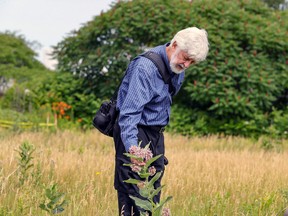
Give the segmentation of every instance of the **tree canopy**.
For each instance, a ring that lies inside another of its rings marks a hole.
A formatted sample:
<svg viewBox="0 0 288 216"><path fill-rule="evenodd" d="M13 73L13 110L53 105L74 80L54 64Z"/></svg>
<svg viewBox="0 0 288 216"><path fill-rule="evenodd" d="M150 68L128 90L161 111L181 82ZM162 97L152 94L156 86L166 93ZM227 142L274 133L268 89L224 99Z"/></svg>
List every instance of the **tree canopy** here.
<svg viewBox="0 0 288 216"><path fill-rule="evenodd" d="M67 71L84 78L83 91L94 93L97 98L106 98L112 95L122 76L129 61L143 51L148 48L169 42L177 31L190 26L194 26L206 29L209 35L210 49L209 55L206 61L187 70L184 87L175 100L176 105L197 113L204 112L207 119L211 118L223 122L233 119L238 120L252 120L256 114L262 114L271 111L278 99L288 87L287 61L288 41L287 33L288 25L288 11L280 11L269 8L262 1L254 0L223 1L219 0L191 1L177 0L134 0L132 1L119 1L114 3L110 10L96 17L57 45L55 52L59 62L59 71ZM286 106L285 102L278 106Z"/></svg>
<svg viewBox="0 0 288 216"><path fill-rule="evenodd" d="M50 76L52 75L52 72L45 68L36 58L36 54L30 47L31 44L22 36L17 35L14 33L4 32L6 33L0 33L0 94L1 97L0 104L1 109L14 110L24 112L32 109L32 95L33 97L38 94L32 94L32 91L43 82Z"/></svg>
<svg viewBox="0 0 288 216"><path fill-rule="evenodd" d="M5 79L12 78L19 82L23 82L31 80L37 78L46 76L44 74L48 71L36 58L36 53L29 46L29 42L25 40L24 36L17 35L14 33L6 32L4 33L0 33L0 76L5 77ZM36 73L39 76L35 76Z"/></svg>
<svg viewBox="0 0 288 216"><path fill-rule="evenodd" d="M0 65L13 65L13 67L29 67L27 68L44 67L35 59L36 53L28 46L29 42L24 39L24 37L17 35L13 33L6 32L4 33L0 33L0 51L1 49L0 58Z"/></svg>

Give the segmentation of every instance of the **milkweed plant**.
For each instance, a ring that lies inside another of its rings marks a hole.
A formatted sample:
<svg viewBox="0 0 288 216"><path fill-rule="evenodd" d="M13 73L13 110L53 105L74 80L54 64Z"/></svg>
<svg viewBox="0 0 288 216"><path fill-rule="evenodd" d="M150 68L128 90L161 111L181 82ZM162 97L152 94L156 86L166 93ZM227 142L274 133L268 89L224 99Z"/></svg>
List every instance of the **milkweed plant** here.
<svg viewBox="0 0 288 216"><path fill-rule="evenodd" d="M162 156L162 154L158 155L154 157L150 149L149 148L149 144L142 148L139 146L131 146L129 149L129 153L123 153L132 160L130 164L124 164L124 166L130 166L133 172L135 172L140 176L141 180L129 178L129 179L124 181L124 182L137 185L139 189L139 193L144 199L139 198L131 195L129 197L134 200L136 205L146 211L139 214L142 216L146 216L150 211L152 214L152 216L171 216L170 209L163 207L167 202L172 199L172 196L169 196L161 201L160 203L154 203L153 199L162 189L166 185L163 185L157 188L154 188L154 184L161 176L162 172L156 172L155 166L151 166L151 164Z"/></svg>

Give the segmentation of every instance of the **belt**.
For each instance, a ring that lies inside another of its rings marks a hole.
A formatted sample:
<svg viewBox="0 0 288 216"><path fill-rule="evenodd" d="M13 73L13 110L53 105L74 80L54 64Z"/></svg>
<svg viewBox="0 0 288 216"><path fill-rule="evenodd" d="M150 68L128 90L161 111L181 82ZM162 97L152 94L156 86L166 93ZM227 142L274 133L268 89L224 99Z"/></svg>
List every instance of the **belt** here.
<svg viewBox="0 0 288 216"><path fill-rule="evenodd" d="M138 127L141 127L145 129L145 128L155 131L159 133L163 133L165 130L165 126L152 126L142 125L138 125Z"/></svg>

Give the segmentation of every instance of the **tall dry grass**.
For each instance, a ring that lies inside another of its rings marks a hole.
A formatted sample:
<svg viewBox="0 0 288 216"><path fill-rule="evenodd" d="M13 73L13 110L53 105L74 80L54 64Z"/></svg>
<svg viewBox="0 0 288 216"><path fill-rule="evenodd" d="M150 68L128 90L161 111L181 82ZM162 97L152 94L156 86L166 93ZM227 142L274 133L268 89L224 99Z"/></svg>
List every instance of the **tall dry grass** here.
<svg viewBox="0 0 288 216"><path fill-rule="evenodd" d="M188 138L166 134L166 154L169 160L169 164L166 168L163 182L166 186L163 190L163 196L173 195L173 200L167 204L174 216L200 215L283 215L283 211L288 205L288 141L261 140L256 141L240 138L224 137ZM65 199L69 201L62 215L95 215L104 216L117 215L117 204L116 193L113 187L114 163L114 148L112 139L104 136L94 130L89 132L69 131L50 133L39 132L35 133L8 133L0 130L0 142L0 215L49 215L38 207L45 199L45 188L52 184L57 183L60 191L65 193ZM29 177L24 185L19 185L17 170L19 153L15 150L26 140L36 148L32 159L34 166L30 171L34 175Z"/></svg>

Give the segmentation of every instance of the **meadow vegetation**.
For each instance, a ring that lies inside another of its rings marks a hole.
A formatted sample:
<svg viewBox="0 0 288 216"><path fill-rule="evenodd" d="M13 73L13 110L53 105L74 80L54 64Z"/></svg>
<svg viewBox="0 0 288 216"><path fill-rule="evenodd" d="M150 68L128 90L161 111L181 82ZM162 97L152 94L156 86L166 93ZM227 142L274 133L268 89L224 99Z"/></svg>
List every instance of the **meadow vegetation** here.
<svg viewBox="0 0 288 216"><path fill-rule="evenodd" d="M129 61L147 48L166 43L171 36L179 30L191 26L203 27L209 32L210 50L207 61L187 70L185 81L180 92L173 100L170 122L166 132L166 155L169 160L163 180L163 197L174 196L167 204L175 216L229 215L262 216L281 215L288 206L288 107L287 40L288 12L269 8L259 0L222 1L218 0L193 1L165 0L114 1L109 10L100 14L64 39L55 48L55 58L60 62L56 71L47 70L36 58L36 53L30 48L32 44L23 37L11 32L0 33L0 216L47 215L59 213L70 216L89 215L104 216L117 215L117 204L116 193L113 187L114 163L114 148L112 139L102 135L92 128L91 120L102 101L110 98L121 79Z"/></svg>
<svg viewBox="0 0 288 216"><path fill-rule="evenodd" d="M59 212L63 215L117 215L117 204L116 193L113 187L114 163L114 148L112 139L102 135L95 130L83 132L77 131L33 132L16 133L1 129L0 176L0 215L47 215ZM214 136L189 138L176 135L166 134L166 154L169 160L163 181L166 186L162 192L164 197L173 196L172 200L167 204L173 215L181 216L194 215L280 215L288 206L288 163L287 140L271 140L265 137L256 140L232 137L224 137Z"/></svg>

